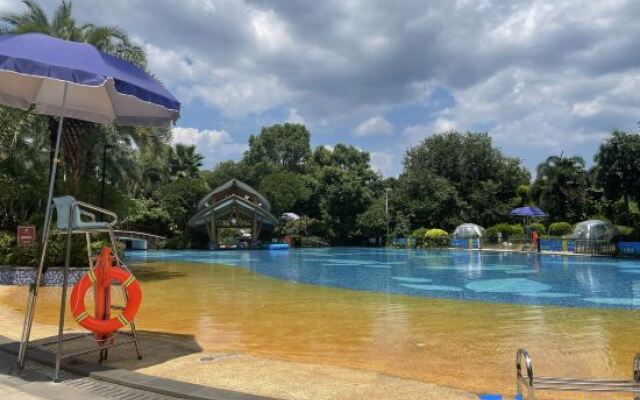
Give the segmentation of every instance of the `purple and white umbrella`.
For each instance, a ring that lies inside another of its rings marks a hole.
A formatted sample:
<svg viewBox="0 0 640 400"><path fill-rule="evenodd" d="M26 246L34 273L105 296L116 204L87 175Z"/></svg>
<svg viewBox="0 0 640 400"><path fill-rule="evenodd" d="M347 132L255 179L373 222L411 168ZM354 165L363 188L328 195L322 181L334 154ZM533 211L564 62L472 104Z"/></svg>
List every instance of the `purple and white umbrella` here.
<svg viewBox="0 0 640 400"><path fill-rule="evenodd" d="M68 117L99 123L117 122L122 125L167 126L179 118L180 104L163 86L136 65L100 51L88 44L68 41L37 33L19 35L0 35L0 104L25 109L35 106L37 112L41 114Z"/></svg>
<svg viewBox="0 0 640 400"><path fill-rule="evenodd" d="M517 208L508 213L512 216L535 217L545 217L546 213L538 208L534 206L527 206L523 207Z"/></svg>

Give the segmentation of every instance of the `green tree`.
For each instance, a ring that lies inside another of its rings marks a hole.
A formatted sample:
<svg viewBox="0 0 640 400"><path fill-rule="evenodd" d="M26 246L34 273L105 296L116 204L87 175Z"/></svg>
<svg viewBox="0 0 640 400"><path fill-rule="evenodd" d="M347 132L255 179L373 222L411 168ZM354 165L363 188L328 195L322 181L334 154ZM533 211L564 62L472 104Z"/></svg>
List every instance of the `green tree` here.
<svg viewBox="0 0 640 400"><path fill-rule="evenodd" d="M319 202L320 216L322 224L327 228L327 235L338 242L351 242L359 236L357 221L357 216L367 210L374 200L381 197L380 188L380 177L371 168L369 162L369 154L349 145L337 144L326 158L324 165L317 167L314 178L318 182L316 195ZM325 151L316 149L316 153Z"/></svg>
<svg viewBox="0 0 640 400"><path fill-rule="evenodd" d="M380 200L373 202L364 212L358 215L356 221L359 233L365 237L379 238L386 235L387 223L387 218L386 216L384 202Z"/></svg>
<svg viewBox="0 0 640 400"><path fill-rule="evenodd" d="M447 228L451 228L465 221L460 216L464 203L460 198L454 185L445 178L439 176L428 170L422 170L413 167L405 168L405 171L400 175L396 189L391 192L390 203L393 210L400 213L407 219L408 228L423 226L443 226Z"/></svg>
<svg viewBox="0 0 640 400"><path fill-rule="evenodd" d="M553 221L568 220L575 221L582 220L585 216L588 182L584 161L580 156L566 157L561 156L549 156L544 162L538 165L536 179L533 185L532 194L538 205L546 212Z"/></svg>
<svg viewBox="0 0 640 400"><path fill-rule="evenodd" d="M625 223L629 224L630 201L632 197L637 201L640 197L640 135L618 131L614 131L611 137L601 145L595 157L596 165L596 184L603 188L605 198L613 202L622 197L625 208Z"/></svg>
<svg viewBox="0 0 640 400"><path fill-rule="evenodd" d="M249 148L244 156L244 162L253 169L252 174L251 184L257 185L262 178L272 172L283 171L297 173L305 172L311 158L310 139L310 134L305 125L285 123L262 128L260 135L251 135L249 139Z"/></svg>
<svg viewBox="0 0 640 400"><path fill-rule="evenodd" d="M260 185L260 192L271 201L272 209L272 213L278 217L285 212L305 213L305 210L299 206L308 201L312 194L312 190L305 181L305 176L288 172L275 172L266 176L262 181Z"/></svg>
<svg viewBox="0 0 640 400"><path fill-rule="evenodd" d="M215 168L209 171L203 171L202 175L212 189L220 186L233 179L238 179L243 180L247 179L248 173L248 167L242 162L238 162L230 160L218 162Z"/></svg>
<svg viewBox="0 0 640 400"><path fill-rule="evenodd" d="M166 209L158 205L154 200L134 199L131 204L130 207L121 224L124 229L134 230L161 235L169 235L172 222L172 217ZM175 195L165 199L165 205L170 205L179 200L179 196ZM189 207L189 203L180 201L181 206Z"/></svg>
<svg viewBox="0 0 640 400"><path fill-rule="evenodd" d="M179 178L164 186L160 192L159 201L160 206L169 213L172 221L176 224L176 228L182 231L186 228L187 223L189 219L196 211L198 202L208 192L208 187L205 180L201 178Z"/></svg>
<svg viewBox="0 0 640 400"><path fill-rule="evenodd" d="M531 189L530 185L519 185L516 190L516 194L518 198L518 205L520 206L524 206L531 203Z"/></svg>
<svg viewBox="0 0 640 400"><path fill-rule="evenodd" d="M7 13L1 16L2 24L0 30L5 33L21 33L38 32L66 40L91 44L101 50L136 64L143 68L146 68L146 57L142 46L132 41L125 32L116 27L91 24L78 24L73 15L71 2L62 1L50 17L34 0L23 0L26 10L21 13ZM93 132L101 129L97 124L66 117L63 132L63 151L65 174L70 182L69 186L73 192L77 194L81 177L86 170L85 164L91 160L90 147L87 144ZM57 122L55 117L48 117L51 144L55 143Z"/></svg>
<svg viewBox="0 0 640 400"><path fill-rule="evenodd" d="M172 178L193 178L197 177L204 158L201 154L197 153L195 145L188 145L177 143L171 150L169 157L169 170Z"/></svg>
<svg viewBox="0 0 640 400"><path fill-rule="evenodd" d="M490 136L484 133L460 133L451 131L431 136L418 145L407 150L404 162L404 169L399 178L399 191L394 196L394 203L409 218L413 227L428 225L441 226L450 229L457 223L465 221L478 223L486 226L501 220L518 201L516 191L519 186L529 184L530 176L518 159L506 156L497 148L493 147Z"/></svg>

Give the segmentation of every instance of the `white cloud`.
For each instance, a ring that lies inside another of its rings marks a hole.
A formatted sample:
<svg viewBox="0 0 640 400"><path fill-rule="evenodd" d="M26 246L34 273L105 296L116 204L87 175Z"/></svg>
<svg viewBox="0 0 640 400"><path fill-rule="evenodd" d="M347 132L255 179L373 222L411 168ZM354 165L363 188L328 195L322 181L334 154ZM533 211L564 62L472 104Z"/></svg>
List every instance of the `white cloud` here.
<svg viewBox="0 0 640 400"><path fill-rule="evenodd" d="M195 145L198 152L205 157L204 165L208 168L215 166L218 162L230 159L236 159L240 157L247 148L247 144L234 142L229 133L223 130L201 130L194 128L176 127L172 129L172 140L173 144L179 143L191 145Z"/></svg>
<svg viewBox="0 0 640 400"><path fill-rule="evenodd" d="M384 135L389 135L393 133L393 126L387 120L380 116L376 116L366 120L361 123L355 128L353 132L354 136L359 137L373 136Z"/></svg>
<svg viewBox="0 0 640 400"><path fill-rule="evenodd" d="M431 135L456 129L456 126L454 122L444 117L437 117L432 123L426 124L411 125L405 128L404 133L410 143L416 143Z"/></svg>
<svg viewBox="0 0 640 400"><path fill-rule="evenodd" d="M177 88L178 97L184 102L190 103L198 99L221 110L226 115L233 118L240 119L252 113L260 113L285 102L291 95L277 77L273 75L256 75L229 68L218 68L210 64L205 60L191 56L186 52L175 51L162 49L154 45L148 43L144 46L148 56L150 68L156 73L160 80Z"/></svg>
<svg viewBox="0 0 640 400"><path fill-rule="evenodd" d="M296 108L290 108L289 113L287 118L287 122L304 125L308 127L310 126L307 126L307 122L303 116L298 113L298 109Z"/></svg>
<svg viewBox="0 0 640 400"><path fill-rule="evenodd" d="M378 172L385 176L391 176L395 169L394 158L390 153L374 151L370 153L370 164L373 169Z"/></svg>
<svg viewBox="0 0 640 400"><path fill-rule="evenodd" d="M635 129L640 107L640 53L636 50L640 39L640 2L633 0L587 1L575 0L482 0L433 1L331 0L315 3L312 11L304 1L208 0L184 0L178 8L172 0L140 0L133 5L127 0L112 0L108 2L76 2L73 7L79 21L119 26L145 44L151 69L186 105L199 101L222 112L225 117L235 120L281 108L326 131L335 131L361 123L353 133L357 144L369 139L372 134L391 134L393 129L381 116L362 122L371 116L392 115L396 128L404 128L402 110L405 105L424 108L424 119L412 118L404 132L410 142L452 126L459 130L488 130L499 144L548 152L568 143L596 143L613 128ZM0 0L0 10L22 11L24 7L19 1ZM443 106L436 87L454 99ZM60 0L39 0L50 12Z"/></svg>
<svg viewBox="0 0 640 400"><path fill-rule="evenodd" d="M487 131L493 136L497 144L524 149L540 149L547 153L588 143L598 144L613 128L634 129L638 114L633 105L640 105L640 72L609 73L595 77L572 71L570 78L562 75L540 75L530 70L518 68L509 68L472 87L455 91L456 105L440 112L433 125L425 128L439 131L438 126ZM419 127L411 127L406 130L413 142L421 136Z"/></svg>

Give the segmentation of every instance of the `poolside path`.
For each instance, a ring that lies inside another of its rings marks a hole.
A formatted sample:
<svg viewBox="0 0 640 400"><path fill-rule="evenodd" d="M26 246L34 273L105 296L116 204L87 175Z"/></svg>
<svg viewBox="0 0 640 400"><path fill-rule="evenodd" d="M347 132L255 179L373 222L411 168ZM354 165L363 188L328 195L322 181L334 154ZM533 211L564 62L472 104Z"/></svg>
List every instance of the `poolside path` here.
<svg viewBox="0 0 640 400"><path fill-rule="evenodd" d="M97 400L172 400L177 398L125 387L114 384L76 375L65 371L61 372L61 383L52 383L53 369L38 363L28 361L25 369L19 376L15 371L15 356L0 351L0 397L4 400L84 400L88 399Z"/></svg>

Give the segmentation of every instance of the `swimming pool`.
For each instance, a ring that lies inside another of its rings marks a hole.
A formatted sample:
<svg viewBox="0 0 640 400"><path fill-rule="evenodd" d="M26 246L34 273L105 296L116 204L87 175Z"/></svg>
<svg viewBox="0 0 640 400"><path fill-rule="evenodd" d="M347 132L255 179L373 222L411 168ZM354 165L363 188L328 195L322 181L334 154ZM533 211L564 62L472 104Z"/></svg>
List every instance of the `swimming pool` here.
<svg viewBox="0 0 640 400"><path fill-rule="evenodd" d="M238 266L269 277L312 285L403 295L530 305L550 305L582 307L640 309L640 261L599 257L543 255L527 253L486 252L355 248L328 248L324 249L296 249L288 251L165 251L127 252L127 262L177 261Z"/></svg>

